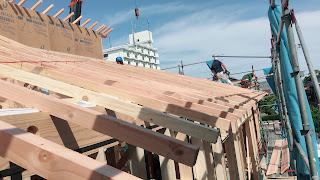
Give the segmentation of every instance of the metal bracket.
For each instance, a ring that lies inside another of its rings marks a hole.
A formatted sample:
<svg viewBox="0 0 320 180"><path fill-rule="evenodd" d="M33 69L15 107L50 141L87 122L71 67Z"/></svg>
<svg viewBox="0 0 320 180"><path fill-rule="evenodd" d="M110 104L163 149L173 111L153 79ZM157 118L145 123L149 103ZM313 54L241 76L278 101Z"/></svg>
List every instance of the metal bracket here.
<svg viewBox="0 0 320 180"><path fill-rule="evenodd" d="M311 136L312 135L314 134L314 130L312 128L311 130L309 124L305 125L303 125L303 130L300 130L302 136L304 136L308 134L308 132Z"/></svg>
<svg viewBox="0 0 320 180"><path fill-rule="evenodd" d="M295 72L291 73L290 74L292 78L296 77L294 76L298 74L301 78L302 77L304 76L304 71L293 71Z"/></svg>

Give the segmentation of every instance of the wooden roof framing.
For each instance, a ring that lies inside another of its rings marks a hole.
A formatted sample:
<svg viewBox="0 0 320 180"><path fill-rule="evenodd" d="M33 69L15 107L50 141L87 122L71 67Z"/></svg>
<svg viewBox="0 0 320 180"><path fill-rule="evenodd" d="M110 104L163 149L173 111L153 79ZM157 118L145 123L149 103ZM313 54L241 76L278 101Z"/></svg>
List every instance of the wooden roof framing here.
<svg viewBox="0 0 320 180"><path fill-rule="evenodd" d="M99 132L97 137L114 138L155 153L189 166L193 166L196 162L199 149L198 143L193 145L175 138L167 136L139 127L144 122L155 124L198 139L204 142L201 150L209 148L211 143L216 143L221 130L223 140L229 134L228 155L240 158L237 149L240 145L236 129L255 116L253 112L256 108L256 104L265 94L261 92L239 88L198 78L194 78L173 74L167 72L126 65L118 65L113 63L85 57L31 48L4 37L0 37L0 77L4 79L11 79L43 88L49 89L51 93L56 93L79 100L84 100L96 105L112 110L121 115L115 118L87 108L78 106L66 101L52 96L48 96L21 86L4 81L0 81L0 96L4 98L41 111L32 115L41 117L41 113L47 113L76 125ZM27 166L18 159L14 159L10 156L3 156L18 164L38 174L48 178L51 174L43 174L33 167ZM20 128L21 124L12 122L0 117L0 126L17 129L11 125L5 124L10 122ZM250 144L256 144L258 134L251 131L247 133L253 133ZM254 147L251 156L253 162L258 148ZM7 146L6 152L15 151L14 147ZM245 126L251 127L258 125L251 122ZM11 137L7 136L7 141L10 142ZM110 175L111 170L103 175ZM37 137L40 142L43 138ZM60 141L54 142L63 145ZM19 141L25 141L22 137ZM206 146L205 142L209 142Z"/></svg>

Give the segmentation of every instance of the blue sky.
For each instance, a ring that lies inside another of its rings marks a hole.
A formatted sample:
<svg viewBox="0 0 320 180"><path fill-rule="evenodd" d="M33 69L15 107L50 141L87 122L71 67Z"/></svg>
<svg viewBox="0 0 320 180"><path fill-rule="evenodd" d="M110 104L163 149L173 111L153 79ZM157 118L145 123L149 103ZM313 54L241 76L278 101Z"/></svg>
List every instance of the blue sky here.
<svg viewBox="0 0 320 180"><path fill-rule="evenodd" d="M169 67L178 65L182 59L185 64L209 60L212 54L221 55L257 55L266 56L270 55L270 31L267 13L269 0L249 0L245 1L231 0L202 0L198 1L186 0L163 0L159 1L149 0L136 0L137 6L140 10L140 17L138 21L134 17L135 0L84 0L82 12L84 19L91 18L93 22L98 21L100 25L104 24L113 27L114 31L110 33L110 38L112 46L116 46L124 44L128 42L128 36L131 32L130 20L132 19L136 26L138 31L147 29L147 17L149 17L150 23L150 29L153 33L154 43L154 47L159 49L161 68ZM320 0L307 0L303 1L293 0L290 3L290 7L295 9L296 15L302 29L314 65L316 69L320 69L320 34L318 33L320 28ZM236 59L224 58L221 59L231 73L234 73L251 70L251 65L254 65L255 69L270 67L270 60L258 59ZM69 11L68 6L70 1L62 0L43 0L44 2L37 10L41 12L53 2L55 6L48 14L53 15L62 8L66 10L59 18L65 18ZM210 77L210 72L204 63L198 65L185 67L184 71L186 75L196 77L206 78ZM301 50L298 50L301 69L306 70L307 68L302 55ZM23 5L30 8L38 0L29 0ZM109 38L103 40L104 49L110 47ZM169 71L175 73L179 72L176 68ZM235 77L240 77L243 75L235 75ZM258 75L262 74L261 70ZM276 0L279 4L280 0Z"/></svg>

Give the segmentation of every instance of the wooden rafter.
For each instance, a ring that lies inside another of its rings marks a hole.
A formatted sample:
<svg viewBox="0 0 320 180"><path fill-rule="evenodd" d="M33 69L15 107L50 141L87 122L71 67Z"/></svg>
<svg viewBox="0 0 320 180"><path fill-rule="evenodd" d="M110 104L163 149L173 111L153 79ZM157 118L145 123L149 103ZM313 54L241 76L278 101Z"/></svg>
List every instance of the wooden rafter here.
<svg viewBox="0 0 320 180"><path fill-rule="evenodd" d="M155 111L151 109L139 106L126 101L121 100L108 95L95 92L88 90L75 86L41 76L5 66L0 65L0 75L1 75L15 79L48 89L65 95L79 99L85 99L90 102L94 104L103 106L107 108L112 108L117 111L121 113L126 114L132 117L142 119L142 120L160 125L182 133L212 142L216 142L217 138L219 134L219 131L199 124L196 124L186 120Z"/></svg>
<svg viewBox="0 0 320 180"><path fill-rule="evenodd" d="M4 81L0 81L0 88L1 96L6 98L40 110L41 111L48 112L52 115L79 125L113 137L158 154L191 166L194 165L199 149L197 147L189 145L188 144L151 131L140 127L97 112L86 108L81 107L65 102L56 99L48 96Z"/></svg>
<svg viewBox="0 0 320 180"><path fill-rule="evenodd" d="M120 179L138 179L138 178L97 161L49 141L37 136L17 128L0 120L0 156L4 157L17 164L47 179Z"/></svg>

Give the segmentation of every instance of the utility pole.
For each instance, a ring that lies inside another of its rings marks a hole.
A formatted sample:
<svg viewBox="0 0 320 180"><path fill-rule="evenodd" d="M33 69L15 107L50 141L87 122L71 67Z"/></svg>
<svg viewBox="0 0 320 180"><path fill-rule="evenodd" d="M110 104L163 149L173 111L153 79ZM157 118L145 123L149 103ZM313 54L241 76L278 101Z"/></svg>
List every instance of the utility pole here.
<svg viewBox="0 0 320 180"><path fill-rule="evenodd" d="M71 0L71 3L69 7L70 7L70 13L74 12L74 16L72 16L69 20L69 22L74 22L80 15L81 17L81 12L82 4L83 0ZM76 23L76 24L80 25L80 21Z"/></svg>
<svg viewBox="0 0 320 180"><path fill-rule="evenodd" d="M136 48L135 43L135 35L134 37L135 31L134 33L132 18L131 20L132 32L133 40L133 44L134 48Z"/></svg>

